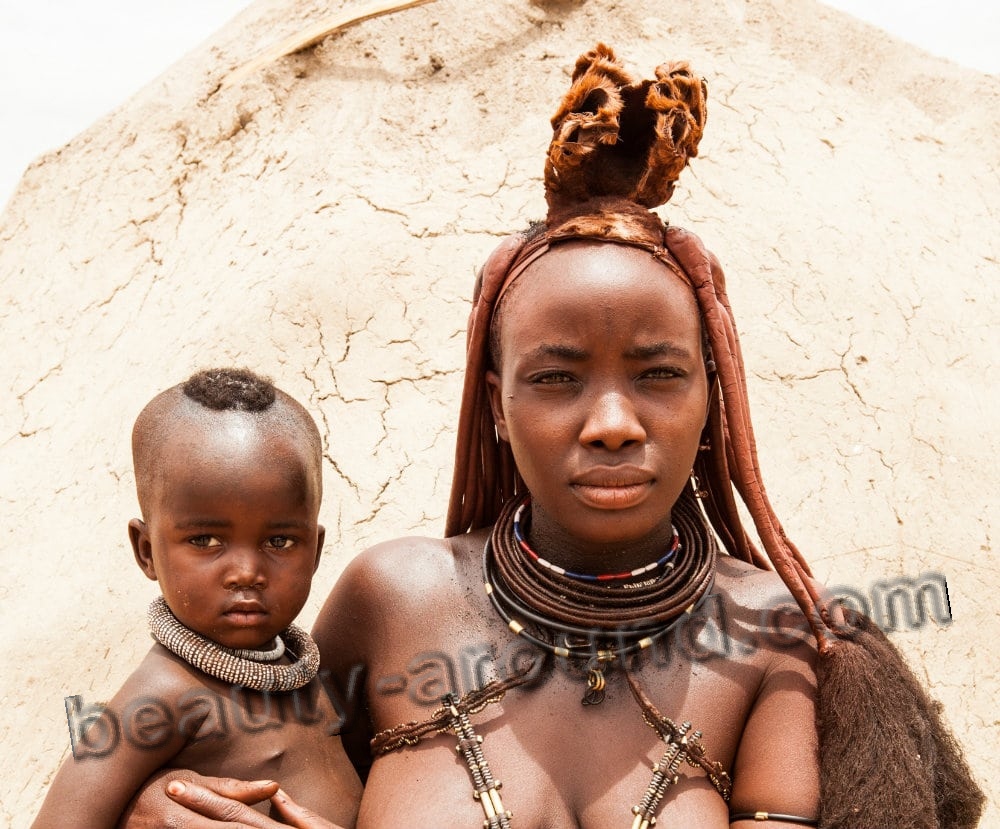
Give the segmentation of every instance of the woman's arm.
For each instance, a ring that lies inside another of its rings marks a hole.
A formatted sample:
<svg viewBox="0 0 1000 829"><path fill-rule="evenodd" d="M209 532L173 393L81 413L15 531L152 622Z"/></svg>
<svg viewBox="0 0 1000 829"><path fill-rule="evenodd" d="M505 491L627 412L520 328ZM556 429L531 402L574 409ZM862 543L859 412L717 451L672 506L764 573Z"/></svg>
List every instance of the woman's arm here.
<svg viewBox="0 0 1000 829"><path fill-rule="evenodd" d="M372 763L370 740L372 736L371 712L380 700L366 696L366 687L372 687L371 675L383 661L408 661L413 655L413 643L423 632L421 625L433 624L434 610L432 606L448 567L441 562L451 562L451 546L446 540L418 537L405 537L384 542L365 550L350 561L333 587L315 622L312 634L320 651L323 679L345 721L340 734L345 749L363 783Z"/></svg>
<svg viewBox="0 0 1000 829"><path fill-rule="evenodd" d="M733 814L767 812L815 819L819 810L819 758L815 715L816 703L815 650L811 643L803 643L776 657L763 679L744 729L733 767L733 793L730 806ZM758 821L732 823L732 829L772 824ZM792 825L774 823L775 827Z"/></svg>
<svg viewBox="0 0 1000 829"><path fill-rule="evenodd" d="M340 735L345 750L361 780L365 782L372 761L369 743L372 735L365 689L371 655L368 637L379 628L377 614L373 612L370 595L385 595L385 585L377 589L377 568L370 563L377 560L369 552L363 552L349 563L334 585L314 623L312 635L319 649L323 683L343 719Z"/></svg>

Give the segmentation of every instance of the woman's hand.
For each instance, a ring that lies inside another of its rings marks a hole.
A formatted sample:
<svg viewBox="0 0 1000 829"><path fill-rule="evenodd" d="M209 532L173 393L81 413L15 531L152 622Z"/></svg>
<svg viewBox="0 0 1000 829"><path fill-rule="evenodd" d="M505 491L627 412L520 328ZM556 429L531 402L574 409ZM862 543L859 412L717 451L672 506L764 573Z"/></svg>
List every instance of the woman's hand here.
<svg viewBox="0 0 1000 829"><path fill-rule="evenodd" d="M271 802L285 821L285 825L289 825L301 829L339 829L341 828L320 817L310 810L298 805L282 790L278 789L277 793L271 797Z"/></svg>
<svg viewBox="0 0 1000 829"><path fill-rule="evenodd" d="M201 778L201 782L172 780L166 787L167 794L174 800L201 816L215 819L208 822L190 823L191 829L278 829L284 826L292 826L298 829L341 829L335 825L296 803L274 783L263 781L251 783L231 779ZM233 798L240 795L248 795L255 798L252 802L257 802L257 795L265 790L274 792L270 800L286 822L280 824ZM182 824L183 829L187 829L188 824Z"/></svg>
<svg viewBox="0 0 1000 829"><path fill-rule="evenodd" d="M272 781L244 781L226 778L203 777L187 770L167 769L152 775L129 805L119 822L119 829L160 829L167 825L178 829L277 829L281 826L255 810L250 805L266 800L279 792L278 784ZM304 829L327 829L328 823L294 824Z"/></svg>

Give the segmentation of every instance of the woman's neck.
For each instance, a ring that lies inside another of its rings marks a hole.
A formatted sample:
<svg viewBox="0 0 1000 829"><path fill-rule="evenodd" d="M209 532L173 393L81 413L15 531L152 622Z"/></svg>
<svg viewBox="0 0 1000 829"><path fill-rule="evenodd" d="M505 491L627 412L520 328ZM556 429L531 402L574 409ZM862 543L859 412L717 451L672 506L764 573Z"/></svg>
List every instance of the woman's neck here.
<svg viewBox="0 0 1000 829"><path fill-rule="evenodd" d="M560 567L577 572L595 575L633 570L661 558L673 542L673 530L669 513L656 531L641 538L625 538L621 540L602 543L589 541L575 537L544 511L532 504L526 536L527 543L537 555Z"/></svg>

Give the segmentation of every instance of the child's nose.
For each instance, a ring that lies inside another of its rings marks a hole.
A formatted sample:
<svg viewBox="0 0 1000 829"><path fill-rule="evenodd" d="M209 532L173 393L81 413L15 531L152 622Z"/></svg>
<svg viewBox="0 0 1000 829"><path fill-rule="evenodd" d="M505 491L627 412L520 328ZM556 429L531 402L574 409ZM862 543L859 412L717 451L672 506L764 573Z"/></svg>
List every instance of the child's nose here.
<svg viewBox="0 0 1000 829"><path fill-rule="evenodd" d="M263 589L266 585L267 581L265 568L263 564L263 557L255 550L238 547L229 551L225 581L225 588L230 589Z"/></svg>

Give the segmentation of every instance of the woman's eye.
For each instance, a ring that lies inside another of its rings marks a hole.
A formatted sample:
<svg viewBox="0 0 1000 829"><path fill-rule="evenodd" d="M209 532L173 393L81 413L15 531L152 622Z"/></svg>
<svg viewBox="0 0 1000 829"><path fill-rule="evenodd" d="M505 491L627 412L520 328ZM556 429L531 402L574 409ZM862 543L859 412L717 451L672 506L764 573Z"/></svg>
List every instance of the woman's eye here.
<svg viewBox="0 0 1000 829"><path fill-rule="evenodd" d="M282 550L291 548L295 542L291 537L283 536L274 536L268 539L267 545L274 549L282 549Z"/></svg>
<svg viewBox="0 0 1000 829"><path fill-rule="evenodd" d="M671 379L684 376L684 372L679 369L671 367L656 367L646 371L641 375L645 379Z"/></svg>
<svg viewBox="0 0 1000 829"><path fill-rule="evenodd" d="M221 540L214 536L205 534L203 535L195 536L189 539L189 543L197 547L208 548L210 547L221 546Z"/></svg>
<svg viewBox="0 0 1000 829"><path fill-rule="evenodd" d="M530 379L533 384L540 384L547 385L573 382L573 376L565 372L557 371L551 371L536 375Z"/></svg>

